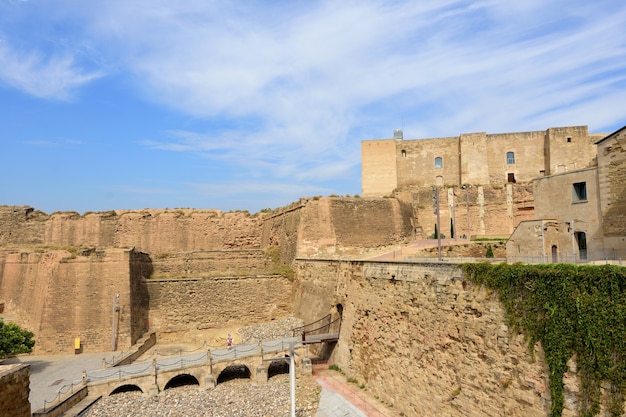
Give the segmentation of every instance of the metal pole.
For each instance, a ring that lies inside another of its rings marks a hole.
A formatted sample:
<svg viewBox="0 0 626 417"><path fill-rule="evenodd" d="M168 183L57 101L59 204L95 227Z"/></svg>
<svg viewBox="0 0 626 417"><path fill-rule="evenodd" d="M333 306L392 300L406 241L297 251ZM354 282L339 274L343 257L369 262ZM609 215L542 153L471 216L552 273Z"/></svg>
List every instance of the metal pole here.
<svg viewBox="0 0 626 417"><path fill-rule="evenodd" d="M115 296L113 297L112 308L112 325L111 344L111 351L115 351L115 303Z"/></svg>
<svg viewBox="0 0 626 417"><path fill-rule="evenodd" d="M290 380L291 402L291 417L296 417L295 411L296 407L295 388L295 361L294 342L290 342Z"/></svg>
<svg viewBox="0 0 626 417"><path fill-rule="evenodd" d="M453 218L452 229L454 230L453 237L456 242L457 239L458 231L456 225L456 203L454 191L454 187L453 189L452 194L452 202Z"/></svg>
<svg viewBox="0 0 626 417"><path fill-rule="evenodd" d="M433 185L433 189L435 200L435 206L437 225L437 229L438 251L438 260L442 262L441 249L441 228L440 221L439 198L439 191L438 187L434 186Z"/></svg>
<svg viewBox="0 0 626 417"><path fill-rule="evenodd" d="M112 336L111 341L112 351L116 351L116 319L115 321L116 316L116 312L119 312L119 307L120 293L117 293L115 297L113 298L112 319Z"/></svg>
<svg viewBox="0 0 626 417"><path fill-rule="evenodd" d="M571 225L571 229L572 247L572 253L574 262L572 263L577 263L576 258L576 251L575 236L574 225L575 219L572 219Z"/></svg>

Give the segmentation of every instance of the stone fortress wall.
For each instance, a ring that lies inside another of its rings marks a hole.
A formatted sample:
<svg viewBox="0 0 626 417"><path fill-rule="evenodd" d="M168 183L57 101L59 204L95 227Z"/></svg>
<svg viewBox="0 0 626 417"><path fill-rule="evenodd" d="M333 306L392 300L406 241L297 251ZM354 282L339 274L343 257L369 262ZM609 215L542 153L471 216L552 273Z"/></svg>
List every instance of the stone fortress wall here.
<svg viewBox="0 0 626 417"><path fill-rule="evenodd" d="M147 331L156 331L160 338L201 342L207 329L219 330L278 319L293 313L307 323L330 313L344 318L340 339L334 349L327 349L333 362L400 415L500 416L548 416L550 399L547 384L547 372L540 346L532 359L525 341L507 329L502 308L494 295L467 282L456 265L360 261L372 251L408 242L413 231L410 205L393 198L313 198L243 221L250 229L236 231L242 246L236 249L229 239L221 250L184 245L183 251L172 251L169 243L152 244L165 250L148 253L132 247L83 248L70 253L71 248L58 248L42 237L31 234L27 239L39 244L20 243L14 235L11 242L2 246L0 285L0 303L5 303L5 312L37 334L37 352L73 352L73 337L80 336L86 351L110 348L112 299L120 292L118 349L124 349ZM34 219L14 212L37 213L25 208L0 207L1 234L6 237L11 230L51 230L41 213ZM292 280L279 275L263 274L276 262L268 253L269 247L280 247L279 261L289 261L295 273ZM568 407L565 416L575 416L577 379L573 368L568 375ZM85 216L66 216L67 228L77 231ZM48 218L56 223L56 236L68 236L56 214ZM182 242L181 237L161 235L165 239ZM164 229L150 226L140 229L160 232ZM141 236L140 242L153 242L151 236ZM260 242L258 247L245 247L250 242ZM229 218L219 229L233 224ZM20 219L12 228L10 218ZM170 224L170 232L178 227Z"/></svg>
<svg viewBox="0 0 626 417"><path fill-rule="evenodd" d="M332 355L332 362L338 364L347 377L354 380L400 415L415 416L547 416L550 409L550 392L548 386L548 371L539 345L532 356L523 337L507 330L504 311L495 294L468 282L457 265L387 262L315 260L298 259L296 263L298 288L295 306L297 315L309 320L322 314L322 309L308 306L331 305L344 313L340 339ZM571 406L563 416L575 416L575 389L568 381L567 404ZM568 378L575 380L573 372Z"/></svg>
<svg viewBox="0 0 626 417"><path fill-rule="evenodd" d="M293 283L276 272L281 263L289 265L298 253L352 253L407 241L411 228L409 214L397 200L339 199L304 199L272 213L252 215L244 212L225 213L209 210L152 210L78 214L74 213L55 213L49 216L29 207L0 207L0 304L4 304L5 315L33 331L36 337L35 353L74 353L74 340L80 338L83 351L107 351L114 345L120 349L127 349L147 331L155 331L161 336L201 338L206 331L232 327L237 324L265 322L286 316L292 312ZM277 247L277 259L267 250ZM119 292L119 302L114 299Z"/></svg>

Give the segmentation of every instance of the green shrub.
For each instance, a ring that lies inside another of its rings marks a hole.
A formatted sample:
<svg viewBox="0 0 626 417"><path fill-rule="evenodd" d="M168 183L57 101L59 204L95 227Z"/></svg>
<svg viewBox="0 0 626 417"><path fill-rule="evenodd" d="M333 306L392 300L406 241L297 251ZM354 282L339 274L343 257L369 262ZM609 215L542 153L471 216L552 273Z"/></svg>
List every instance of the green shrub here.
<svg viewBox="0 0 626 417"><path fill-rule="evenodd" d="M31 332L23 329L15 323L4 323L2 319L0 319L0 359L5 358L11 355L27 353L31 353L36 341L33 340L34 334Z"/></svg>

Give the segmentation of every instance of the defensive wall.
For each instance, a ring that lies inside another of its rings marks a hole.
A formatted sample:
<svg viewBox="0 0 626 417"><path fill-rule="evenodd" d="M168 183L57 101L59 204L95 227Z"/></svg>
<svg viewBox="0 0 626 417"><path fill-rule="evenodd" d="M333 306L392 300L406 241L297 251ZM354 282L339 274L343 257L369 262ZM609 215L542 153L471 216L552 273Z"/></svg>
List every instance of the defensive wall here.
<svg viewBox="0 0 626 417"><path fill-rule="evenodd" d="M30 417L31 413L31 406L29 401L30 365L26 364L15 364L13 365L4 365L0 366L0 409L3 417Z"/></svg>
<svg viewBox="0 0 626 417"><path fill-rule="evenodd" d="M330 361L339 366L346 375L401 415L414 415L544 417L549 414L551 401L548 380L549 374L540 343L531 353L526 339L507 328L503 308L495 294L466 280L459 266L454 264L352 261L297 259L296 264L296 295L294 307L297 315L307 320L329 311L342 314L343 319L339 341L330 352ZM579 388L575 365L572 361L564 379L566 396L563 417L576 417Z"/></svg>
<svg viewBox="0 0 626 417"><path fill-rule="evenodd" d="M252 248L260 248L261 223L259 215L251 215L246 212L230 212L226 213L216 210L173 209L132 211L122 210L95 213L91 212L80 215L75 212L57 212L49 215L28 206L0 206L0 247L33 245L46 246L67 246L135 248L139 251L152 254L199 250L222 250Z"/></svg>
<svg viewBox="0 0 626 417"><path fill-rule="evenodd" d="M407 241L412 231L410 207L394 199L310 198L272 212L252 215L243 212L223 213L207 210L143 210L138 212L74 213L55 213L49 216L32 208L0 206L0 304L4 304L4 314L36 334L35 353L73 353L77 337L84 352L110 350L113 344L119 349L126 349L148 331L156 332L159 337L186 337L201 340L209 330L230 329L243 323L252 324L285 317L292 312L293 289L291 281L275 272L281 263L288 264L300 253L311 256L317 253L353 256ZM268 250L277 247L278 259Z"/></svg>
<svg viewBox="0 0 626 417"><path fill-rule="evenodd" d="M76 337L80 339L83 351L109 351L114 343L120 348L128 347L141 336L143 326L141 318L142 313L131 300L141 299L137 286L131 285L131 281L141 278L131 273L131 269L140 272L145 261L143 255L130 250L110 249L106 251L88 251L77 255L64 250L42 252L19 252L6 255L0 290L0 297L4 300L5 310L19 323L36 335L35 353L74 353ZM114 321L116 330L111 329ZM138 264L132 269L133 262Z"/></svg>
<svg viewBox="0 0 626 417"><path fill-rule="evenodd" d="M292 282L280 275L257 275L253 276L173 279L167 280L151 279L145 281L146 288L149 322L148 328L158 331L160 339L167 338L184 339L190 342L203 343L205 335L204 331L211 329L234 329L251 324L267 322L288 316L292 311L293 289Z"/></svg>

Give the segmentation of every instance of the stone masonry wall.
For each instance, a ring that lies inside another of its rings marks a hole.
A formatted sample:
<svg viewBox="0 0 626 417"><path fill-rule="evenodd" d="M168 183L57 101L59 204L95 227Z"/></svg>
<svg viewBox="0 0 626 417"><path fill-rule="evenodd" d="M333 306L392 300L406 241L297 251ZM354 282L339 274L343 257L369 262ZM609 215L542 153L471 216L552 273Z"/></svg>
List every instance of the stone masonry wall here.
<svg viewBox="0 0 626 417"><path fill-rule="evenodd" d="M459 268L453 265L427 264L320 261L299 261L295 310L305 316L309 305L319 306L317 316L324 310L328 312L338 303L344 308L340 339L331 358L345 373L401 415L412 416L422 415L527 417L548 415L550 404L546 367L541 349L537 348L533 359L523 338L507 329L502 308L495 295L466 281Z"/></svg>
<svg viewBox="0 0 626 417"><path fill-rule="evenodd" d="M373 198L321 197L302 200L285 208L278 210L264 218L262 247L275 246L280 248L281 261L288 264L298 257L327 257L331 255L358 254L373 249L407 242L413 237L412 209L410 205L393 198Z"/></svg>
<svg viewBox="0 0 626 417"><path fill-rule="evenodd" d="M217 251L204 251L182 252L157 255L152 260L153 273L151 278L182 278L232 275L236 276L257 274L266 271L270 265L270 261L263 250L247 250Z"/></svg>
<svg viewBox="0 0 626 417"><path fill-rule="evenodd" d="M235 328L245 325L267 322L286 317L293 312L293 283L282 276L251 276L249 277L225 277L167 280L157 280L151 279L146 281L147 295L149 302L149 329L159 331L159 337L176 337L190 340L203 337L201 332L212 329Z"/></svg>
<svg viewBox="0 0 626 417"><path fill-rule="evenodd" d="M82 216L75 212L60 212L49 215L29 207L0 206L0 246L44 245L49 246L87 246L128 248L133 247L140 251L153 254L183 251L202 250L222 250L260 247L260 231L261 223L258 215L251 215L246 212L234 212L224 213L214 210L201 210L181 209L173 210L111 211L99 213L86 213Z"/></svg>
<svg viewBox="0 0 626 417"><path fill-rule="evenodd" d="M130 251L112 249L105 251L88 251L83 254L73 255L66 251L54 251L42 253L16 253L7 255L0 293L0 302L5 302L5 312L11 314L18 323L34 333L36 341L34 354L74 353L74 338L79 337L85 353L110 350L113 337L112 333L113 307L116 294L120 294L119 311L116 315L117 325L116 339L119 349L127 348L132 344L131 321Z"/></svg>
<svg viewBox="0 0 626 417"><path fill-rule="evenodd" d="M31 413L31 406L29 401L30 365L24 364L17 364L13 365L0 365L0 409L3 417L30 417Z"/></svg>
<svg viewBox="0 0 626 417"><path fill-rule="evenodd" d="M451 237L451 218L455 226L456 237L463 235L476 237L485 235L498 236L509 236L521 221L534 219L534 201L532 184L508 184L503 186L477 186L465 189L457 187L439 190L439 197L441 232L447 237ZM436 216L433 209L433 191L429 189L423 189L410 194L417 213L418 238L426 238L434 234L434 226L436 222Z"/></svg>
<svg viewBox="0 0 626 417"><path fill-rule="evenodd" d="M322 198L309 201L301 213L301 223L299 229L298 250L297 257L303 257L336 255L361 253L370 249L408 242L413 237L412 211L411 206L394 198Z"/></svg>

